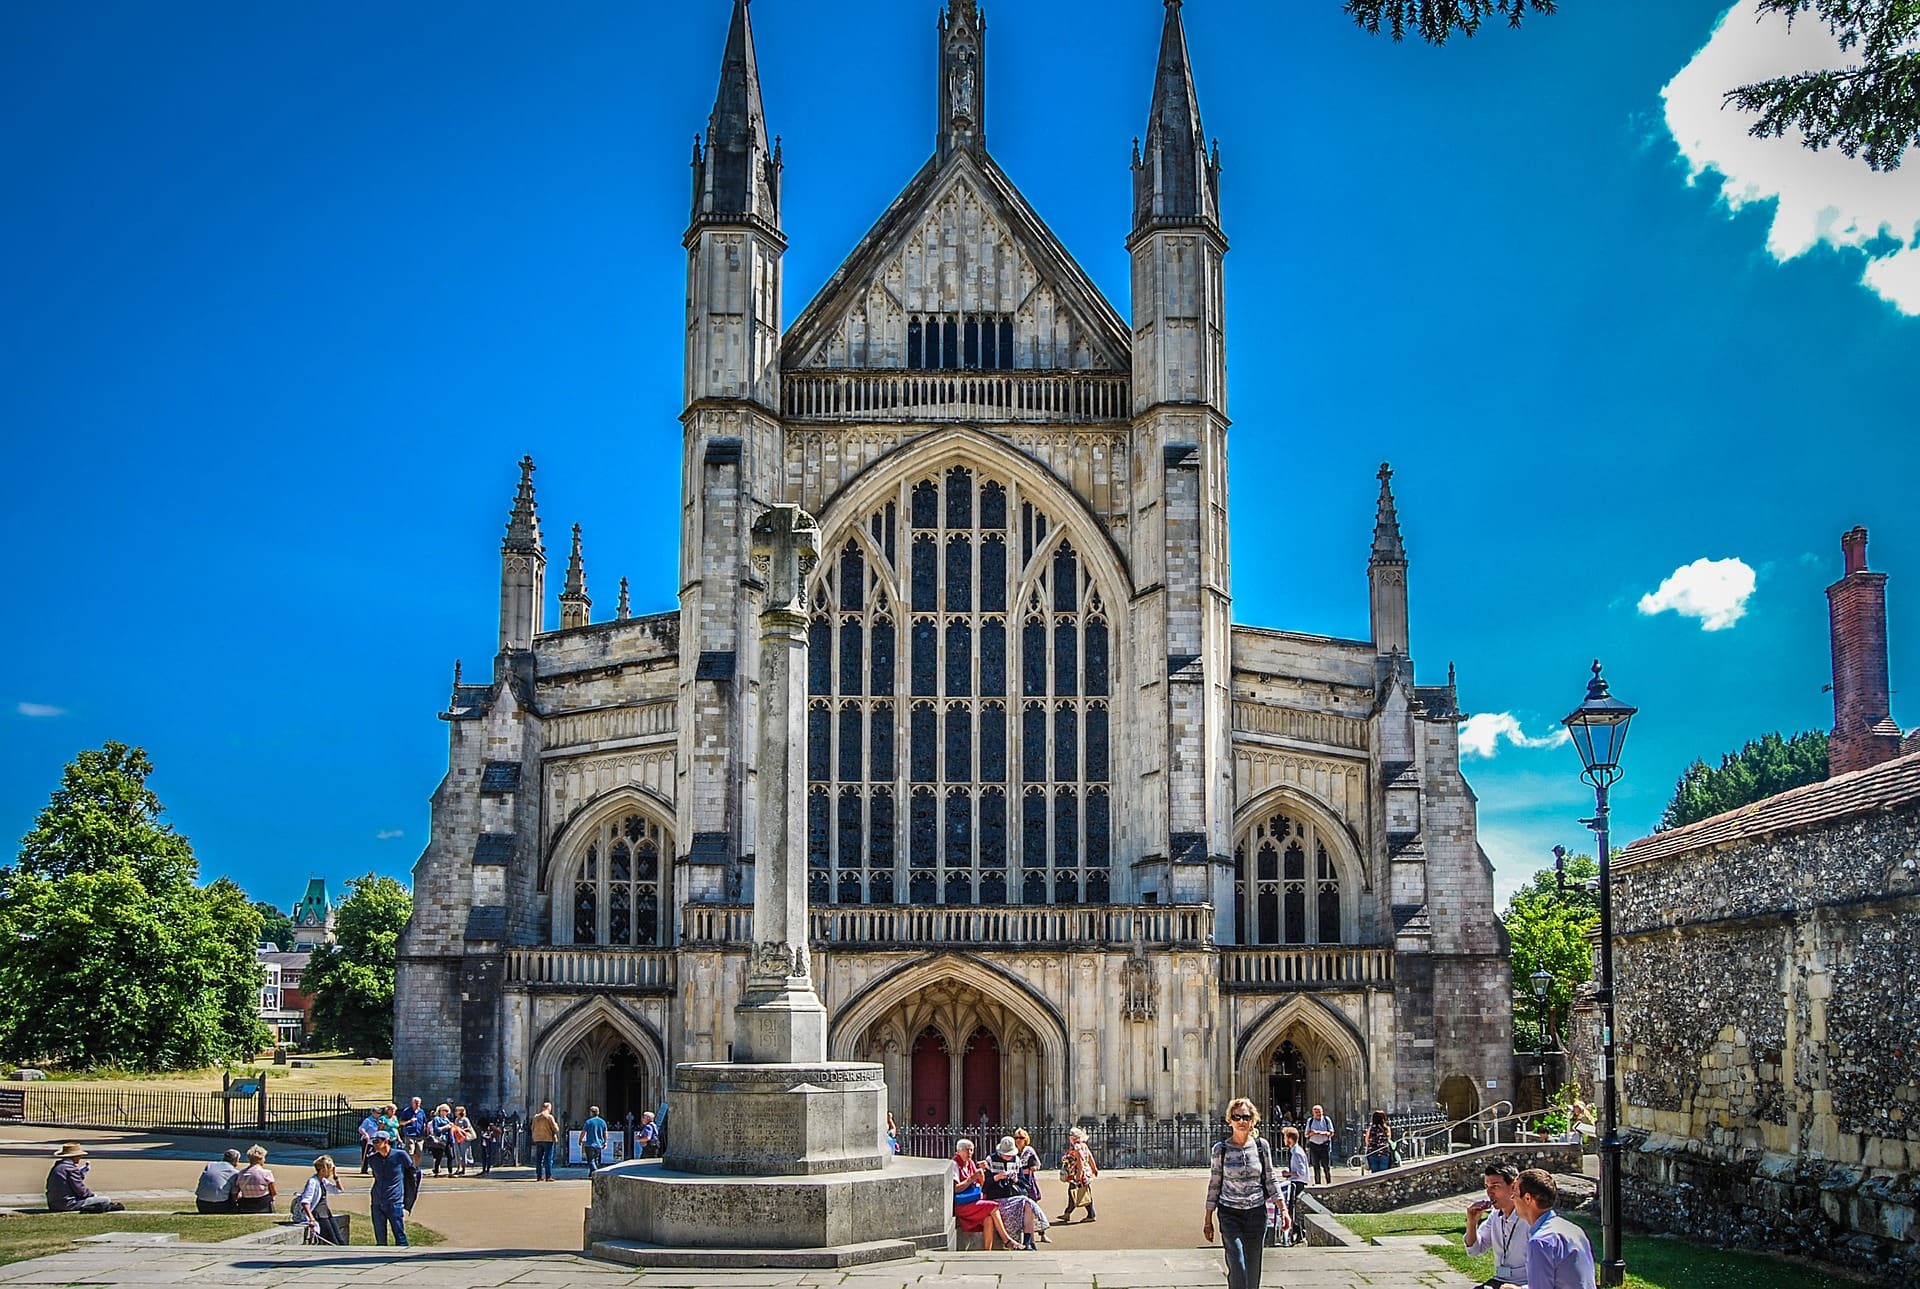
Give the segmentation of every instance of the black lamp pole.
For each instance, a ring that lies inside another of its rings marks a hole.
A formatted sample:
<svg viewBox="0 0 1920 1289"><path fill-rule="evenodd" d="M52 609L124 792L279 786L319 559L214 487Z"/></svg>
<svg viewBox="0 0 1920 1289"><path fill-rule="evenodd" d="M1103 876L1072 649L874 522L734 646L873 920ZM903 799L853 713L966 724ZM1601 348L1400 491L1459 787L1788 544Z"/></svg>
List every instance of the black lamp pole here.
<svg viewBox="0 0 1920 1289"><path fill-rule="evenodd" d="M1583 778L1596 789L1596 814L1589 824L1597 835L1599 875L1601 952L1600 981L1594 997L1601 1007L1603 1100L1600 1185L1602 1204L1603 1251L1599 1275L1600 1284L1610 1288L1624 1284L1625 1262L1622 1254L1620 1157L1625 1142L1620 1134L1615 1055L1615 1016L1608 790L1619 775L1619 754L1636 709L1611 696L1597 659L1585 701L1564 722L1583 761Z"/></svg>
<svg viewBox="0 0 1920 1289"><path fill-rule="evenodd" d="M1542 969L1536 969L1529 977L1531 982L1536 1004L1536 1068L1542 1113L1547 1109L1546 1071L1545 1060L1545 1007L1552 980L1551 974Z"/></svg>

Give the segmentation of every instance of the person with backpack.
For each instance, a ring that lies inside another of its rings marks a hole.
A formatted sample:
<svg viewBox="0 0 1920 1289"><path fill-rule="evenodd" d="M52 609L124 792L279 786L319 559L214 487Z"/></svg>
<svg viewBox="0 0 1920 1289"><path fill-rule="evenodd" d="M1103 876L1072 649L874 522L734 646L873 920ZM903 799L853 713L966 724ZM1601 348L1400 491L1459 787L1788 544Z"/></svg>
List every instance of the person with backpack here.
<svg viewBox="0 0 1920 1289"><path fill-rule="evenodd" d="M1280 1231L1290 1230L1292 1222L1278 1178L1271 1143L1256 1132L1260 1115L1251 1101L1244 1097L1233 1100L1226 1109L1230 1134L1213 1145L1202 1236L1210 1243L1214 1239L1217 1212L1229 1289L1258 1289L1260 1284L1262 1249L1267 1222L1267 1205L1277 1204L1276 1221Z"/></svg>

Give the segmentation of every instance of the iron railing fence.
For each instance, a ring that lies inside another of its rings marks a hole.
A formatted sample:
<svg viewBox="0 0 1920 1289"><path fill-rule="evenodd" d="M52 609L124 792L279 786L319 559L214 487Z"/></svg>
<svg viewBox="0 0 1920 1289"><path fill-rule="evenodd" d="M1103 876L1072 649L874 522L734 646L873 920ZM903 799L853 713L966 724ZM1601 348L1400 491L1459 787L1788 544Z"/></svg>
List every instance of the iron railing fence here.
<svg viewBox="0 0 1920 1289"><path fill-rule="evenodd" d="M22 1088L22 1114L13 1121L32 1126L108 1129L120 1128L185 1133L249 1136L326 1148L359 1144L358 1125L371 1106L354 1104L343 1095L267 1091L252 1097L227 1098L216 1092L164 1089L132 1089L29 1084Z"/></svg>

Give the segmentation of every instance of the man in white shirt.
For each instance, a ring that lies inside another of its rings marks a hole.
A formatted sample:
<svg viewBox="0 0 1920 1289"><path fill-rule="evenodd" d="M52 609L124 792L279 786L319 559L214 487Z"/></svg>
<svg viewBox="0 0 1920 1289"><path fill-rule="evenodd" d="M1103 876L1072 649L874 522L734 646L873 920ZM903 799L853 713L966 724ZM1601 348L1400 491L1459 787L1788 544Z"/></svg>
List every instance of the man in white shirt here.
<svg viewBox="0 0 1920 1289"><path fill-rule="evenodd" d="M1465 1240L1467 1252L1478 1255L1493 1252L1496 1262L1495 1272L1482 1284L1488 1289L1500 1289L1504 1286L1521 1287L1526 1283L1527 1235L1526 1226L1514 1212L1518 1170L1509 1162L1488 1165L1483 1177L1487 1198L1475 1202L1468 1207Z"/></svg>
<svg viewBox="0 0 1920 1289"><path fill-rule="evenodd" d="M1305 1141L1311 1162L1312 1181L1331 1184L1331 1152L1334 1135L1334 1122L1326 1115L1323 1106L1316 1104L1305 1126Z"/></svg>

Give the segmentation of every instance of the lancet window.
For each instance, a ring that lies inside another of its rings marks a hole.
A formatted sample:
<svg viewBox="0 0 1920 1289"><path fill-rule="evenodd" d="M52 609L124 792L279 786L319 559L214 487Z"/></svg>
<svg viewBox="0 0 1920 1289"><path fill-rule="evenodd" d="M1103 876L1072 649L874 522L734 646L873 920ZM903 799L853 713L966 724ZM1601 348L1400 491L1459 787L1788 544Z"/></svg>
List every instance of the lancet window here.
<svg viewBox="0 0 1920 1289"><path fill-rule="evenodd" d="M909 317L907 325L907 368L917 370L1012 370L1015 366L1015 339L1013 317L1008 314L914 314Z"/></svg>
<svg viewBox="0 0 1920 1289"><path fill-rule="evenodd" d="M584 945L653 946L660 943L661 872L662 834L659 825L639 814L628 814L597 827L574 871L566 913L571 932L556 926L556 939Z"/></svg>
<svg viewBox="0 0 1920 1289"><path fill-rule="evenodd" d="M1341 882L1333 848L1338 844L1309 821L1280 811L1256 823L1236 849L1236 920L1242 943L1278 945L1337 944L1342 942Z"/></svg>
<svg viewBox="0 0 1920 1289"><path fill-rule="evenodd" d="M1010 482L960 466L910 481L850 533L840 535L814 589L811 620L808 835L810 900L837 903L991 904L1100 903L1110 898L1113 827L1109 789L1113 650L1107 606L1080 552L1044 511Z"/></svg>

